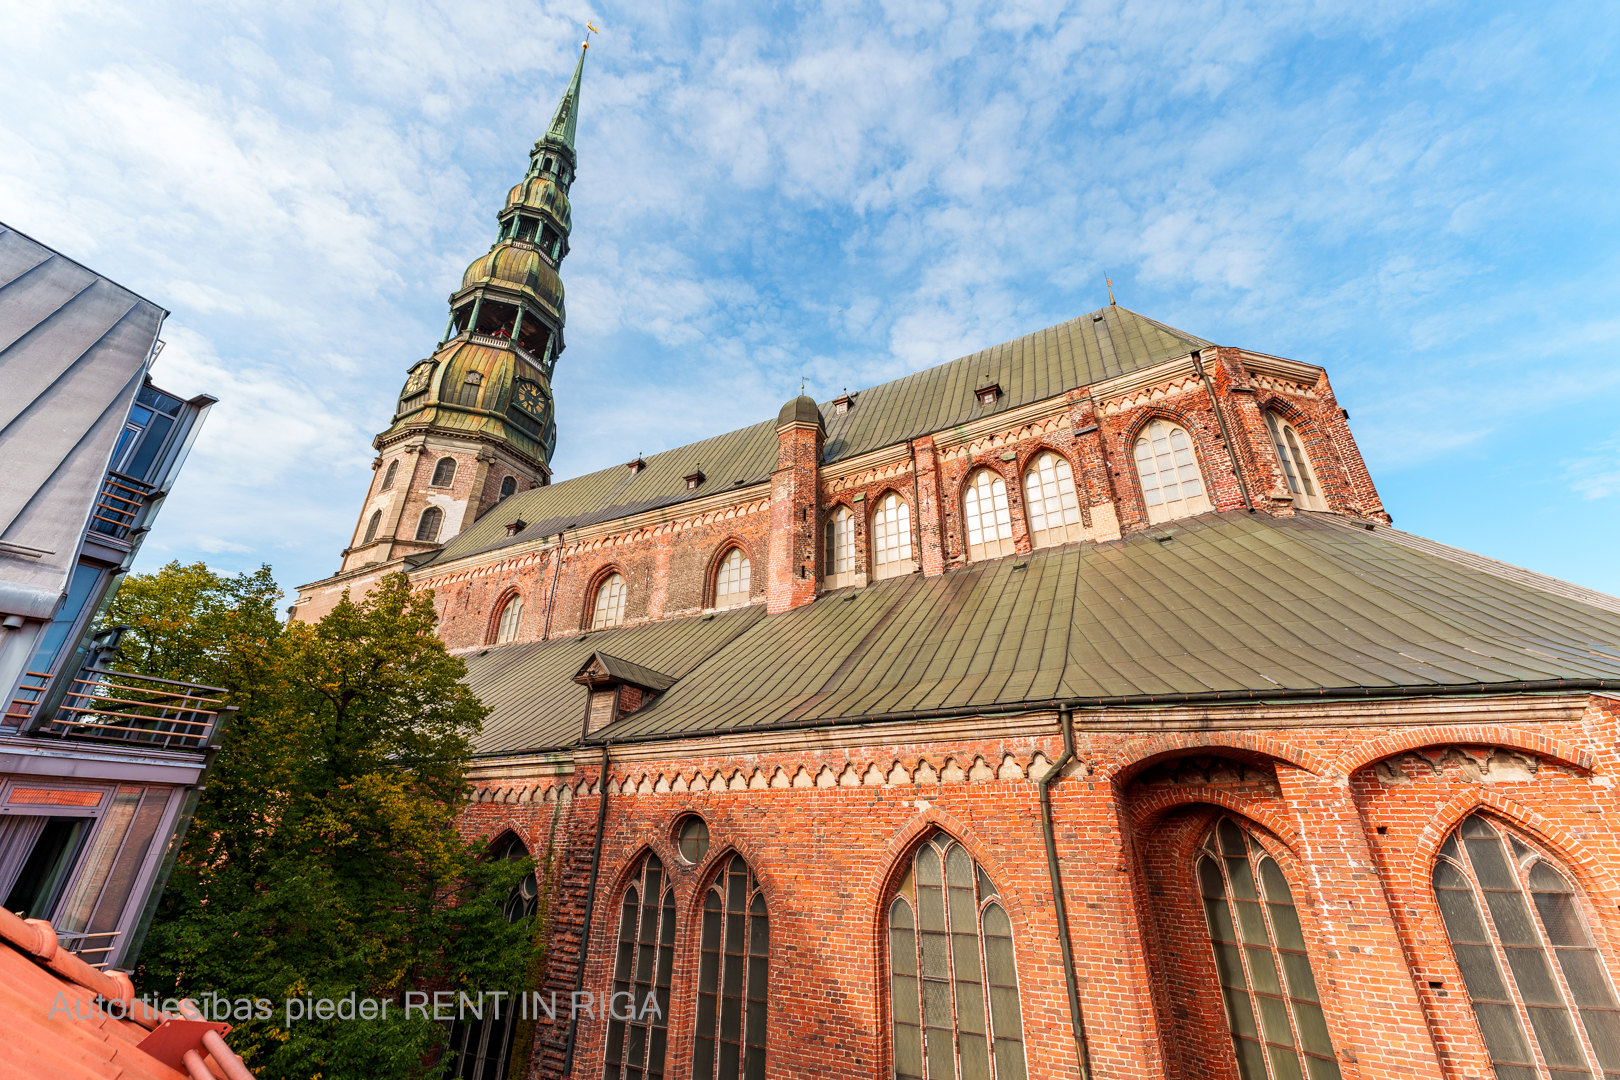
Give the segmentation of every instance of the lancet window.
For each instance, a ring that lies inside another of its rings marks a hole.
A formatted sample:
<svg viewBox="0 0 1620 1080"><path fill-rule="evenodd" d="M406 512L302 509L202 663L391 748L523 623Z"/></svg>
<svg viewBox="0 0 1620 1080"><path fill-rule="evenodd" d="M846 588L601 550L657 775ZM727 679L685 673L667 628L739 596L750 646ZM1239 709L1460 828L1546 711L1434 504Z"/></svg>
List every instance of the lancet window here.
<svg viewBox="0 0 1620 1080"><path fill-rule="evenodd" d="M604 1080L655 1080L665 1075L671 976L676 935L674 890L670 888L660 859L649 852L621 902L605 1058Z"/></svg>
<svg viewBox="0 0 1620 1080"><path fill-rule="evenodd" d="M704 895L698 974L697 1014L692 1075L693 1080L764 1080L766 1059L770 929L767 903L758 882L742 857L733 855Z"/></svg>

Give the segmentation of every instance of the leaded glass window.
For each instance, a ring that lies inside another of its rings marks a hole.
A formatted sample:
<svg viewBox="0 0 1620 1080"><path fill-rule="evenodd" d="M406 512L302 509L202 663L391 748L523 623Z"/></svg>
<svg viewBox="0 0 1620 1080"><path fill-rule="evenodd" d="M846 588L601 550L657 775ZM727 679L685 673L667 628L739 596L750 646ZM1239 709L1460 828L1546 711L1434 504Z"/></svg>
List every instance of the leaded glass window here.
<svg viewBox="0 0 1620 1080"><path fill-rule="evenodd" d="M595 596L591 629L597 629L615 626L623 621L626 588L624 580L620 574L614 572L598 586Z"/></svg>
<svg viewBox="0 0 1620 1080"><path fill-rule="evenodd" d="M497 627L496 644L503 644L516 639L521 621L523 610L522 596L513 595L502 608Z"/></svg>
<svg viewBox="0 0 1620 1080"><path fill-rule="evenodd" d="M483 1017L468 1015L452 1024L449 1041L449 1051L452 1056L451 1075L456 1080L507 1080L514 1026L509 1001L503 1001L498 1008L487 1001L482 1005ZM531 872L524 875L508 894L503 910L508 922L515 922L534 916L537 911L538 890L535 875ZM515 834L508 833L491 851L489 859L528 859L530 852Z"/></svg>
<svg viewBox="0 0 1620 1080"><path fill-rule="evenodd" d="M825 527L825 543L824 550L826 583L828 588L835 588L854 583L855 568L854 549L854 516L847 506L839 506L828 516Z"/></svg>
<svg viewBox="0 0 1620 1080"><path fill-rule="evenodd" d="M1241 1080L1340 1080L1340 1072L1326 1024L1292 892L1277 863L1235 820L1222 818L1206 841L1197 860L1197 874L1226 1015Z"/></svg>
<svg viewBox="0 0 1620 1080"><path fill-rule="evenodd" d="M670 996L670 984L676 932L674 895L658 856L648 853L633 883L627 889L621 903L605 1059L604 1080L651 1080L664 1076Z"/></svg>
<svg viewBox="0 0 1620 1080"><path fill-rule="evenodd" d="M1273 412L1267 412L1265 416L1277 456L1290 492L1301 506L1310 509L1325 509L1325 503L1321 496L1308 458L1304 452L1297 432L1293 426Z"/></svg>
<svg viewBox="0 0 1620 1080"><path fill-rule="evenodd" d="M899 495L891 491L879 501L873 519L874 578L880 579L908 573L913 571L909 507Z"/></svg>
<svg viewBox="0 0 1620 1080"><path fill-rule="evenodd" d="M715 607L722 608L735 606L747 603L750 587L750 561L739 548L734 547L722 559L716 572L715 595Z"/></svg>
<svg viewBox="0 0 1620 1080"><path fill-rule="evenodd" d="M937 831L915 851L889 908L893 1075L900 1080L1022 1080L1026 1075L1018 986L1010 921L988 876L952 837Z"/></svg>
<svg viewBox="0 0 1620 1080"><path fill-rule="evenodd" d="M1211 510L1188 433L1184 429L1160 419L1153 419L1135 444L1135 457L1150 522L1155 523Z"/></svg>
<svg viewBox="0 0 1620 1080"><path fill-rule="evenodd" d="M1025 498L1032 547L1044 547L1083 539L1081 519L1072 469L1069 462L1061 456L1050 451L1043 451L1032 460L1025 474Z"/></svg>
<svg viewBox="0 0 1620 1080"><path fill-rule="evenodd" d="M732 856L706 893L703 908L698 979L697 1011L692 1080L761 1080L765 1077L769 968L769 920L765 898L755 877L741 856Z"/></svg>
<svg viewBox="0 0 1620 1080"><path fill-rule="evenodd" d="M967 535L969 559L975 561L1011 554L1013 550L1010 510L1005 480L991 469L979 469L970 479L964 493L964 517Z"/></svg>
<svg viewBox="0 0 1620 1080"><path fill-rule="evenodd" d="M1567 875L1517 836L1475 814L1464 820L1442 846L1433 876L1438 904L1467 993L1498 1080L1573 1080L1599 1073L1607 1080L1620 1080L1620 1012L1613 984Z"/></svg>
<svg viewBox="0 0 1620 1080"><path fill-rule="evenodd" d="M415 536L417 541L437 542L442 526L443 512L439 507L431 506L422 511Z"/></svg>

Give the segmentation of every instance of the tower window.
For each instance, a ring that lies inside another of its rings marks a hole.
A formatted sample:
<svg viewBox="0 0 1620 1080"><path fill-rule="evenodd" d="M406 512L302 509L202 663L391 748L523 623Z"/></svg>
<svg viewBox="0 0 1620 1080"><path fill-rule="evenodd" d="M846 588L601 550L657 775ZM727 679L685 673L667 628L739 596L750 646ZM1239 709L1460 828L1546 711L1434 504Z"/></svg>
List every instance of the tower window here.
<svg viewBox="0 0 1620 1080"><path fill-rule="evenodd" d="M740 548L733 547L722 559L716 572L715 593L715 607L722 608L737 606L747 602L750 588L750 561Z"/></svg>
<svg viewBox="0 0 1620 1080"><path fill-rule="evenodd" d="M382 511L379 509L372 514L366 527L362 544L369 544L375 539L382 517Z"/></svg>
<svg viewBox="0 0 1620 1080"><path fill-rule="evenodd" d="M1019 996L1011 926L993 883L981 867L948 835L936 832L917 849L889 907L890 986L893 1041L893 1075L901 1080L954 1080L957 1076L999 1080L1022 1080L1026 1075Z"/></svg>
<svg viewBox="0 0 1620 1080"><path fill-rule="evenodd" d="M910 573L913 568L911 561L912 555L909 507L899 495L891 491L880 500L873 518L873 535L874 577L880 579Z"/></svg>
<svg viewBox="0 0 1620 1080"><path fill-rule="evenodd" d="M1011 554L1013 549L1009 502L1004 478L991 469L981 468L971 477L964 494L964 515L967 534L969 558L976 561Z"/></svg>
<svg viewBox="0 0 1620 1080"><path fill-rule="evenodd" d="M415 537L416 541L437 542L441 531L443 516L443 512L439 507L431 506L422 511Z"/></svg>
<svg viewBox="0 0 1620 1080"><path fill-rule="evenodd" d="M1476 814L1464 820L1443 845L1432 876L1438 905L1480 1031L1499 1080L1532 1080L1537 1076L1565 1077L1612 1076L1620 1069L1620 1019L1614 986L1584 917L1579 897L1565 873L1519 838ZM1520 1016L1529 1018L1528 1034ZM1538 1056L1546 1070L1537 1070Z"/></svg>
<svg viewBox="0 0 1620 1080"><path fill-rule="evenodd" d="M390 490L394 483L397 474L398 460L396 459L389 463L384 475L383 481L379 490Z"/></svg>
<svg viewBox="0 0 1620 1080"><path fill-rule="evenodd" d="M444 457L437 462L431 481L431 486L438 487L450 487L453 483L457 469L456 459L452 457Z"/></svg>
<svg viewBox="0 0 1620 1080"><path fill-rule="evenodd" d="M613 573L600 584L595 594L591 628L598 629L615 626L622 622L624 614L626 586L623 577L617 573Z"/></svg>
<svg viewBox="0 0 1620 1080"><path fill-rule="evenodd" d="M520 595L513 595L502 608L498 621L495 643L502 644L516 640L523 612L523 603Z"/></svg>
<svg viewBox="0 0 1620 1080"><path fill-rule="evenodd" d="M1295 428L1276 413L1268 411L1265 416L1277 456L1290 492L1301 506L1308 509L1322 510L1326 508L1308 458L1305 454Z"/></svg>
<svg viewBox="0 0 1620 1080"><path fill-rule="evenodd" d="M532 218L523 216L518 219L517 239L525 241L532 241L536 231L536 221Z"/></svg>
<svg viewBox="0 0 1620 1080"><path fill-rule="evenodd" d="M709 886L704 899L698 973L698 1010L691 1076L718 1080L765 1080L768 993L769 920L764 895L743 857L733 855L723 873Z"/></svg>
<svg viewBox="0 0 1620 1080"><path fill-rule="evenodd" d="M481 385L483 377L481 373L475 371L468 373L460 391L458 404L465 407L476 407L478 403Z"/></svg>
<svg viewBox="0 0 1620 1080"><path fill-rule="evenodd" d="M1211 510L1188 434L1183 428L1159 419L1153 419L1135 444L1135 457L1150 523L1156 523Z"/></svg>
<svg viewBox="0 0 1620 1080"><path fill-rule="evenodd" d="M636 1080L663 1076L670 1002L670 987L676 931L675 895L658 857L650 852L622 900L613 979L613 993L620 1004L609 1020L605 1057L604 1080ZM632 1002L628 1006L620 995L628 995ZM652 997L656 1007L648 1008L648 998Z"/></svg>
<svg viewBox="0 0 1620 1080"><path fill-rule="evenodd" d="M1050 451L1044 451L1033 459L1024 477L1026 502L1032 547L1043 547L1083 539L1081 521L1072 470L1067 459Z"/></svg>
<svg viewBox="0 0 1620 1080"><path fill-rule="evenodd" d="M515 477L509 475L504 477L500 485L499 494L499 499L503 500L509 497L516 492L517 482Z"/></svg>

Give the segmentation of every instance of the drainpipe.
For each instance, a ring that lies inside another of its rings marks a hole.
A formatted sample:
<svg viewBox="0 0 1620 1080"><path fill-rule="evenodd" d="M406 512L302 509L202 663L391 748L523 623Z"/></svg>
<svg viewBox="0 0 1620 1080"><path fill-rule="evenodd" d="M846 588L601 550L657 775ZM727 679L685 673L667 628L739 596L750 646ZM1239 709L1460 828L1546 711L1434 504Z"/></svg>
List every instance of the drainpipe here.
<svg viewBox="0 0 1620 1080"><path fill-rule="evenodd" d="M566 1080L571 1077L576 1043L578 1014L573 1005L584 985L589 942L600 866L608 798L607 789L608 780L609 746L604 743L598 782L601 792L592 858L588 882L583 924L581 934L579 958L574 987L575 996L570 998L570 1023L566 1042L562 1074Z"/></svg>
<svg viewBox="0 0 1620 1080"><path fill-rule="evenodd" d="M1234 446L1229 434L1224 414L1217 399L1213 385L1201 362L1201 353L1195 350L1191 355L1196 371L1203 383L1209 396L1214 412L1248 511L1255 512L1254 504Z"/></svg>
<svg viewBox="0 0 1620 1080"><path fill-rule="evenodd" d="M1072 709L1064 708L1059 712L1064 748L1061 755L1038 781L1042 814L1042 826L1064 970L1072 1033L1079 1070L1080 1080L1091 1080L1089 1051L1084 1031L1075 968L1055 840L1049 788L1061 778L1061 772L1075 756L1073 730Z"/></svg>

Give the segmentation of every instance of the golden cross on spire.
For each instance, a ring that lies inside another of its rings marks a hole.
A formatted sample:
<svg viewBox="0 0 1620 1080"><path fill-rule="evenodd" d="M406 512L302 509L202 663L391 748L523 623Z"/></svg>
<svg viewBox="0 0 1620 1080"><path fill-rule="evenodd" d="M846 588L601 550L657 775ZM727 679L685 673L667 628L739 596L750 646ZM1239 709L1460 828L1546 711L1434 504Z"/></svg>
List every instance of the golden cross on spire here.
<svg viewBox="0 0 1620 1080"><path fill-rule="evenodd" d="M1112 290L1112 283L1105 273L1105 282L1107 286L1110 304L1110 306L1116 306L1116 302Z"/></svg>

